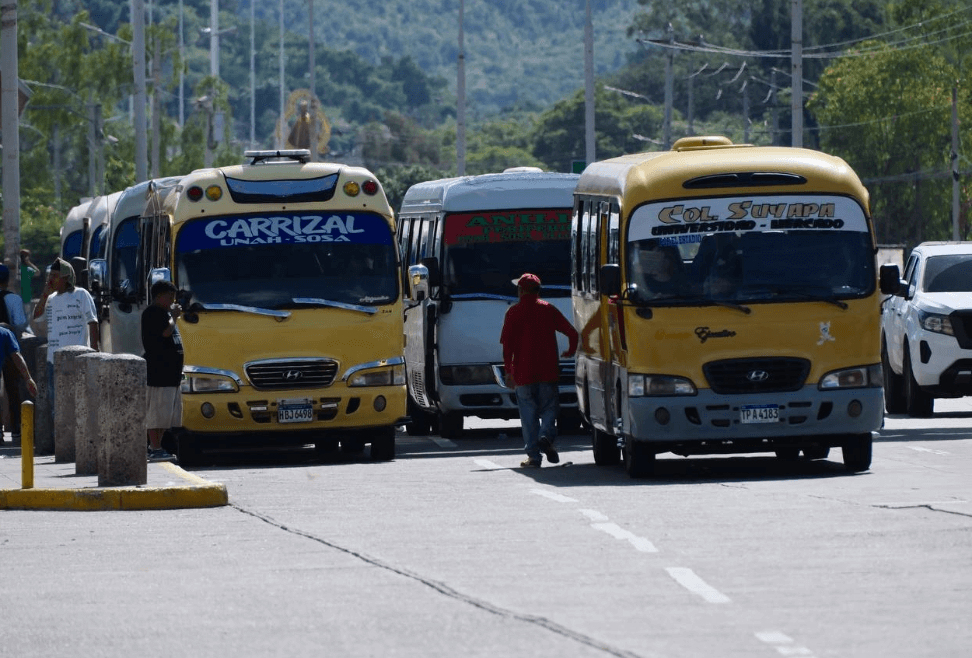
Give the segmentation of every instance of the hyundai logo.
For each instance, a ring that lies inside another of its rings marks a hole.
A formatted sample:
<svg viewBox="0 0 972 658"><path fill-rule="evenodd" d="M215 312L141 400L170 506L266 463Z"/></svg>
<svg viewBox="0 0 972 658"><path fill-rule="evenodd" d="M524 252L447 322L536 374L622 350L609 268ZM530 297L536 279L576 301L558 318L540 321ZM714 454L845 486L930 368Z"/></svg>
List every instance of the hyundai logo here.
<svg viewBox="0 0 972 658"><path fill-rule="evenodd" d="M747 380L753 383L758 383L767 381L769 378L769 373L764 370L753 370L748 372L746 376Z"/></svg>
<svg viewBox="0 0 972 658"><path fill-rule="evenodd" d="M296 381L301 379L303 375L303 371L293 369L285 372L284 375L284 379L287 381Z"/></svg>

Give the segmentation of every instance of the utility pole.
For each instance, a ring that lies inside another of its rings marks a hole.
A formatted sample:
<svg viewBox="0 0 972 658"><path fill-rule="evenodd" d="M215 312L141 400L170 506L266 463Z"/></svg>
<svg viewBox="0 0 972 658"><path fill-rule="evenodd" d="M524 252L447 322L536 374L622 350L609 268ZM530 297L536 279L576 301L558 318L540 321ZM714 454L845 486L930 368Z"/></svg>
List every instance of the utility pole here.
<svg viewBox="0 0 972 658"><path fill-rule="evenodd" d="M280 149L284 148L286 138L285 133L286 129L285 104L285 65L284 42L284 1L280 0L279 5L279 121L280 129L277 141L277 148Z"/></svg>
<svg viewBox="0 0 972 658"><path fill-rule="evenodd" d="M665 97L663 134L664 150L670 150L672 145L672 124L673 90L673 63L675 51L673 47L674 41L674 31L673 26L669 23L666 30L667 36L667 41L670 45L667 54L665 72Z"/></svg>
<svg viewBox="0 0 972 658"><path fill-rule="evenodd" d="M457 176L465 176L465 106L464 31L463 25L464 19L464 0L460 0L459 7L458 45L457 66L457 141L456 145L457 153Z"/></svg>
<svg viewBox="0 0 972 658"><path fill-rule="evenodd" d="M308 0L309 42L309 78L310 94L309 109L310 119L308 135L309 135L309 147L311 154L311 161L315 163L318 159L317 134L317 100L316 96L315 59L314 10L314 0Z"/></svg>
<svg viewBox="0 0 972 658"><path fill-rule="evenodd" d="M0 69L3 73L0 94L0 126L3 130L2 179L3 207L2 214L4 242L4 257L11 263L17 263L20 241L20 231L19 106L19 69L17 45L17 0L3 0L0 10Z"/></svg>
<svg viewBox="0 0 972 658"><path fill-rule="evenodd" d="M593 46L593 30L591 2L587 0L586 5L585 27L584 32L585 54L585 166L595 162L596 153L595 108Z"/></svg>
<svg viewBox="0 0 972 658"><path fill-rule="evenodd" d="M161 75L161 54L160 39L156 37L153 41L152 70L153 87L152 102L151 158L150 177L157 178L160 174L160 144L161 122L161 92L162 88Z"/></svg>
<svg viewBox="0 0 972 658"><path fill-rule="evenodd" d="M250 0L250 67L249 71L250 77L250 127L249 146L251 150L255 148L255 0Z"/></svg>
<svg viewBox="0 0 972 658"><path fill-rule="evenodd" d="M96 184L97 174L96 158L97 142L96 132L97 124L97 117L96 108L100 108L94 102L93 93L89 91L88 98L88 171L88 196L93 197L97 195L98 188Z"/></svg>
<svg viewBox="0 0 972 658"><path fill-rule="evenodd" d="M184 110L185 106L184 99L184 37L183 0L179 0L178 10L179 14L178 19L178 43L179 65L179 93L178 97L179 107L179 124L180 128L184 126L185 120L185 115Z"/></svg>
<svg viewBox="0 0 972 658"><path fill-rule="evenodd" d="M743 99L743 123L744 121L743 129L744 135L743 142L748 144L750 140L749 100L748 85L748 80L743 83L742 89Z"/></svg>
<svg viewBox="0 0 972 658"><path fill-rule="evenodd" d="M960 215L960 187L959 164L959 127L957 101L957 83L952 89L952 150L951 154L952 168L952 240L957 241L961 240L959 223Z"/></svg>
<svg viewBox="0 0 972 658"><path fill-rule="evenodd" d="M803 147L803 99L802 86L803 82L802 73L802 0L792 0L791 29L791 41L792 45L791 58L792 79L791 84L791 98L792 128L791 143L792 147Z"/></svg>
<svg viewBox="0 0 972 658"><path fill-rule="evenodd" d="M134 101L135 162L136 183L145 181L148 177L147 170L146 109L146 81L144 5L143 0L132 0L133 38L132 48L133 56L133 68L135 88Z"/></svg>
<svg viewBox="0 0 972 658"><path fill-rule="evenodd" d="M211 0L210 3L210 66L211 76L218 78L220 74L219 49L218 18L219 7L218 0Z"/></svg>

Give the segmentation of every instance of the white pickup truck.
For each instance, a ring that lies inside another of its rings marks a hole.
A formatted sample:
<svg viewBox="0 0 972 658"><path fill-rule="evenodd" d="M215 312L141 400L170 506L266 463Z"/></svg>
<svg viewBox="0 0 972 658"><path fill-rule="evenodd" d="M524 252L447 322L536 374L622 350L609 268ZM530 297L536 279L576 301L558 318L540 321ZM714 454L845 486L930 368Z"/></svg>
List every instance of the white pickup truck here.
<svg viewBox="0 0 972 658"><path fill-rule="evenodd" d="M897 290L884 303L882 309L882 356L886 409L888 413L904 413L916 417L929 417L933 412L935 398L952 398L972 395L972 242L928 242L918 245L910 254Z"/></svg>

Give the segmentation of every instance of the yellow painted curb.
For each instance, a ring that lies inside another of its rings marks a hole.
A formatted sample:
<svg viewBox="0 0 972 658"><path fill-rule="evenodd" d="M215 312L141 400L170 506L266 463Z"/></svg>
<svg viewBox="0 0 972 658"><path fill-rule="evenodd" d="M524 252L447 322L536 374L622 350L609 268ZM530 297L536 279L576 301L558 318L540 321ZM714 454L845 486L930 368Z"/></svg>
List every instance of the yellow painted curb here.
<svg viewBox="0 0 972 658"><path fill-rule="evenodd" d="M212 483L187 472L173 464L165 463L164 467L175 475L194 483L188 486L176 487L149 487L131 486L106 488L10 489L0 489L0 509L90 511L115 510L155 510L222 506L229 504L225 485Z"/></svg>

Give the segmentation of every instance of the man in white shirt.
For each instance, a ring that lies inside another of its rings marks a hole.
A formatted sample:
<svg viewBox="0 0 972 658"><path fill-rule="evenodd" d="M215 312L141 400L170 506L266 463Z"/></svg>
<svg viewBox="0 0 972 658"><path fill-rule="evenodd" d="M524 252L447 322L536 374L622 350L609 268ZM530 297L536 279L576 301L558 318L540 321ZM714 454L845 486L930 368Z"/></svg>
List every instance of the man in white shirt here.
<svg viewBox="0 0 972 658"><path fill-rule="evenodd" d="M89 346L98 351L100 335L96 308L89 291L75 286L75 273L71 264L58 257L51 266L51 271L43 293L34 311L33 318L38 318L46 312L48 346L47 351L47 370L50 405L53 414L55 400L54 393L54 356L57 349L73 345Z"/></svg>

